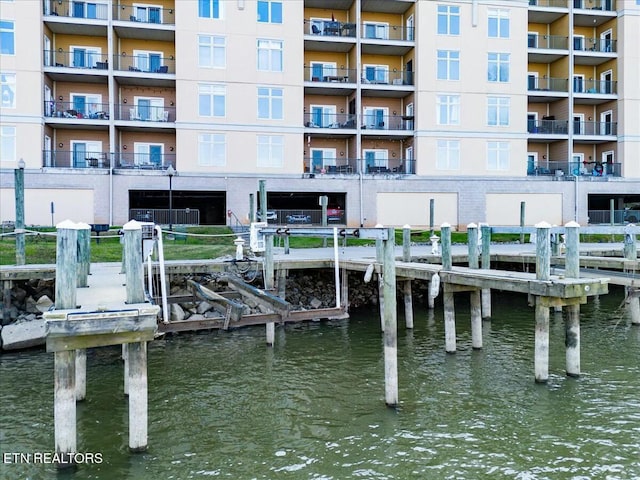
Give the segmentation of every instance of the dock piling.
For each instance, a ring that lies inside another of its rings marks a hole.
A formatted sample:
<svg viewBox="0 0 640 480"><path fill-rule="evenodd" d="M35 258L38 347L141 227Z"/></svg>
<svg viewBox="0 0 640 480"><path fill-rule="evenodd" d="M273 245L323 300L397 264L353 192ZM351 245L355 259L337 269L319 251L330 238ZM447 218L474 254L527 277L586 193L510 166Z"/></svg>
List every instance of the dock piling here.
<svg viewBox="0 0 640 480"><path fill-rule="evenodd" d="M413 329L414 327L413 305L412 298L412 283L410 279L406 279L403 283L403 292L405 316L405 325L407 329ZM408 225L403 225L403 262L411 262L411 227Z"/></svg>
<svg viewBox="0 0 640 480"><path fill-rule="evenodd" d="M535 381L539 383L545 383L548 379L549 351L549 305L543 301L542 297L537 297L535 307L535 343L534 352L535 374ZM545 222L541 222L536 225L536 279L546 281L550 279L550 232L551 226Z"/></svg>
<svg viewBox="0 0 640 480"><path fill-rule="evenodd" d="M481 224L481 269L490 269L491 267L490 249L491 239L491 229L488 224ZM483 288L481 292L481 314L483 320L490 320L492 314L491 309L491 288Z"/></svg>
<svg viewBox="0 0 640 480"><path fill-rule="evenodd" d="M579 376L581 372L580 357L580 303L566 305L565 334L566 362L566 375L574 377ZM566 231L565 237L566 245L565 274L565 278L579 278L580 269L579 250L579 231L580 225L576 222L570 222L565 225Z"/></svg>
<svg viewBox="0 0 640 480"><path fill-rule="evenodd" d="M624 240L624 252L626 260L634 262L636 266L638 261L637 254L637 247L635 229L637 228L634 224L630 224L625 227ZM637 288L627 287L626 291L627 297L627 303L632 325L640 325L640 290ZM637 270L637 267L633 266L633 270Z"/></svg>
<svg viewBox="0 0 640 480"><path fill-rule="evenodd" d="M397 352L397 318L396 289L395 242L395 232L393 228L388 228L388 239L383 241L383 273L384 295L385 300L384 305L384 352L385 374L385 398L387 406L395 407L398 403L398 375Z"/></svg>
<svg viewBox="0 0 640 480"><path fill-rule="evenodd" d="M128 345L128 375L129 397L129 448L131 452L141 452L147 449L148 412L147 411L148 395L147 372L147 346L146 342L133 342Z"/></svg>
<svg viewBox="0 0 640 480"><path fill-rule="evenodd" d="M56 453L61 453L64 461L65 454L70 454L76 452L77 435L76 430L76 375L79 373L82 378L86 378L86 372L80 372L76 372L76 350L58 352L54 353L54 411L55 447ZM55 307L59 310L76 308L77 261L77 225L69 220L57 224L55 302ZM69 468L74 466L72 462L63 461L56 465L60 469Z"/></svg>
<svg viewBox="0 0 640 480"><path fill-rule="evenodd" d="M470 292L470 312L471 316L472 346L473 349L482 349L482 324L481 301L481 294L480 289L475 289ZM468 260L469 268L474 269L479 269L479 263L478 249L479 237L478 226L473 223L467 225L468 249Z"/></svg>
<svg viewBox="0 0 640 480"><path fill-rule="evenodd" d="M445 283L443 287L444 318L445 330L445 351L448 353L456 353L456 336L455 313L454 294L451 284ZM444 222L441 226L442 265L443 271L448 271L452 269L451 234L451 225Z"/></svg>
<svg viewBox="0 0 640 480"><path fill-rule="evenodd" d="M265 234L265 241L264 264L264 289L271 292L274 287L274 272L273 249L273 235L269 234ZM259 180L259 202L262 221L266 221L267 215L267 201L266 180ZM269 346L273 346L275 339L275 322L268 322L265 327L266 343Z"/></svg>

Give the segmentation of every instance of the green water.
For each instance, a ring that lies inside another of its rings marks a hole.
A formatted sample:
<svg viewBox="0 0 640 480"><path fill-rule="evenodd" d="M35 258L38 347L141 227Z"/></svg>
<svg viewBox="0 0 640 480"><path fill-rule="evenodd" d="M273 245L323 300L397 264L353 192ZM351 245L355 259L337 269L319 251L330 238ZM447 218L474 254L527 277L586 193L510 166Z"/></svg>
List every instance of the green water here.
<svg viewBox="0 0 640 480"><path fill-rule="evenodd" d="M128 453L127 403L122 394L122 368L117 347L89 350L87 400L78 406L78 451L102 454L102 464L80 466L75 474L59 473L50 465L2 464L1 479L253 479L633 479L640 478L640 327L630 325L619 290L582 307L582 375L578 380L564 377L564 324L561 315L551 314L550 382L540 386L533 382L533 313L524 296L494 295L493 321L484 323L484 350L472 351L467 298L457 296L458 354L445 355L442 310L429 314L423 306L416 306L415 329L408 332L399 318L399 409L384 406L383 350L376 312L355 312L350 320L294 325L276 329L276 347L266 348L263 328L171 336L149 345L149 452L142 454ZM0 355L1 452L52 452L54 448L53 407L53 355L39 351Z"/></svg>

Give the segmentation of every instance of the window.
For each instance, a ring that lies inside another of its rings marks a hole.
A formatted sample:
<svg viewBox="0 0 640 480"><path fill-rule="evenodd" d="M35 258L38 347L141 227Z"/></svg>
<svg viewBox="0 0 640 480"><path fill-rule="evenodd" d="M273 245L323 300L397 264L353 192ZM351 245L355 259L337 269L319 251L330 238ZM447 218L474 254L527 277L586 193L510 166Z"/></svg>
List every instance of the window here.
<svg viewBox="0 0 640 480"><path fill-rule="evenodd" d="M389 65L363 65L364 74L363 83L388 84L389 82Z"/></svg>
<svg viewBox="0 0 640 480"><path fill-rule="evenodd" d="M437 95L437 124L442 125L460 125L460 99L459 95Z"/></svg>
<svg viewBox="0 0 640 480"><path fill-rule="evenodd" d="M538 38L539 36L537 32L528 32L527 43L528 48L538 48Z"/></svg>
<svg viewBox="0 0 640 480"><path fill-rule="evenodd" d="M0 79L1 101L0 105L4 108L16 108L16 75L7 73L0 73Z"/></svg>
<svg viewBox="0 0 640 480"><path fill-rule="evenodd" d="M226 139L224 134L201 133L198 137L198 164L202 166L226 166Z"/></svg>
<svg viewBox="0 0 640 480"><path fill-rule="evenodd" d="M0 54L11 55L15 55L15 42L14 21L0 20Z"/></svg>
<svg viewBox="0 0 640 480"><path fill-rule="evenodd" d="M150 121L168 121L168 111L164 110L164 97L140 97L136 96L134 99L134 108L129 109L133 120Z"/></svg>
<svg viewBox="0 0 640 480"><path fill-rule="evenodd" d="M338 74L337 69L337 63L327 63L311 62L311 81L328 81L330 77L337 77Z"/></svg>
<svg viewBox="0 0 640 480"><path fill-rule="evenodd" d="M70 54L69 63L75 68L90 68L97 67L97 62L102 62L101 48L97 47L71 46L69 56Z"/></svg>
<svg viewBox="0 0 640 480"><path fill-rule="evenodd" d="M510 54L506 53L488 53L488 74L487 78L489 82L509 82Z"/></svg>
<svg viewBox="0 0 640 480"><path fill-rule="evenodd" d="M71 93L71 109L75 111L79 118L98 118L98 112L105 113L102 104L102 96L98 94L79 94Z"/></svg>
<svg viewBox="0 0 640 480"><path fill-rule="evenodd" d="M311 172L320 172L324 169L332 170L326 167L335 167L336 163L336 148L326 148L322 149L318 148L313 148L310 150L311 154Z"/></svg>
<svg viewBox="0 0 640 480"><path fill-rule="evenodd" d="M282 168L284 161L284 137L276 135L257 135L257 167Z"/></svg>
<svg viewBox="0 0 640 480"><path fill-rule="evenodd" d="M150 165L154 167L161 168L163 165L163 158L164 144L134 142L134 165Z"/></svg>
<svg viewBox="0 0 640 480"><path fill-rule="evenodd" d="M198 63L199 67L208 68L224 68L226 65L226 37L206 35L198 35Z"/></svg>
<svg viewBox="0 0 640 480"><path fill-rule="evenodd" d="M369 149L363 150L363 154L365 161L365 173L374 173L382 171L386 171L388 168L388 150L384 149Z"/></svg>
<svg viewBox="0 0 640 480"><path fill-rule="evenodd" d="M488 97L488 109L487 124L490 126L509 126L510 106L510 98L506 97Z"/></svg>
<svg viewBox="0 0 640 480"><path fill-rule="evenodd" d="M257 21L263 23L269 23L282 24L282 2L272 1L259 1L257 3Z"/></svg>
<svg viewBox="0 0 640 480"><path fill-rule="evenodd" d="M493 141L489 141L487 144L487 170L509 170L509 142Z"/></svg>
<svg viewBox="0 0 640 480"><path fill-rule="evenodd" d="M199 92L199 115L209 117L224 117L226 113L226 88L224 85L210 84L202 84L198 86Z"/></svg>
<svg viewBox="0 0 640 480"><path fill-rule="evenodd" d="M0 157L1 161L6 162L16 162L16 126L1 125L0 128Z"/></svg>
<svg viewBox="0 0 640 480"><path fill-rule="evenodd" d="M99 19L106 20L108 16L108 8L106 3L86 2L73 0L72 5L72 16L78 18Z"/></svg>
<svg viewBox="0 0 640 480"><path fill-rule="evenodd" d="M509 29L510 31L509 10L493 9L488 10L488 36L491 38L509 38L510 34Z"/></svg>
<svg viewBox="0 0 640 480"><path fill-rule="evenodd" d="M310 108L311 113L310 120L307 126L312 127L331 128L338 125L336 117L336 105L311 105Z"/></svg>
<svg viewBox="0 0 640 480"><path fill-rule="evenodd" d="M388 121L388 108L384 107L364 107L363 110L363 127L366 127L368 129L382 129L386 130L389 128Z"/></svg>
<svg viewBox="0 0 640 480"><path fill-rule="evenodd" d="M371 39L389 39L389 25L385 23L379 23L367 22L363 24L364 32L364 38Z"/></svg>
<svg viewBox="0 0 640 480"><path fill-rule="evenodd" d="M131 8L135 15L134 14L135 21L139 22L159 24L162 23L161 18L161 6L147 6L149 5L142 6L136 5Z"/></svg>
<svg viewBox="0 0 640 480"><path fill-rule="evenodd" d="M209 18L218 19L222 18L222 0L198 0L198 16L202 18Z"/></svg>
<svg viewBox="0 0 640 480"><path fill-rule="evenodd" d="M460 166L460 144L459 140L438 140L437 143L436 169L441 170L459 170Z"/></svg>
<svg viewBox="0 0 640 480"><path fill-rule="evenodd" d="M134 67L139 71L154 73L167 73L168 68L162 69L163 63L163 52L133 50L134 62Z"/></svg>
<svg viewBox="0 0 640 480"><path fill-rule="evenodd" d="M458 6L439 5L437 9L437 33L443 35L460 35L460 7Z"/></svg>
<svg viewBox="0 0 640 480"><path fill-rule="evenodd" d="M103 158L102 147L102 141L71 140L70 145L71 145L72 163L71 167L76 168L85 168L89 166L98 165L98 162Z"/></svg>
<svg viewBox="0 0 640 480"><path fill-rule="evenodd" d="M257 41L258 59L257 69L261 71L266 71L283 72L283 67L282 61L283 57L283 41L260 39Z"/></svg>
<svg viewBox="0 0 640 480"><path fill-rule="evenodd" d="M279 88L258 87L258 119L283 119L283 89Z"/></svg>
<svg viewBox="0 0 640 480"><path fill-rule="evenodd" d="M438 50L437 55L437 78L440 80L460 80L460 71L459 51L447 50Z"/></svg>

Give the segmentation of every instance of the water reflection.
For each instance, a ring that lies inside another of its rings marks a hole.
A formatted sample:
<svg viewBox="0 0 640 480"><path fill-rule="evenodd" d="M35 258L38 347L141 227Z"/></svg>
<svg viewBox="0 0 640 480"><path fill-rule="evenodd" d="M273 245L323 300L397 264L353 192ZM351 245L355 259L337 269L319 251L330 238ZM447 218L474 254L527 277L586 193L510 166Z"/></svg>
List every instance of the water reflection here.
<svg viewBox="0 0 640 480"><path fill-rule="evenodd" d="M135 456L128 453L127 403L123 393L123 370L118 347L89 351L87 401L78 406L78 449L101 452L105 460L101 465L82 465L75 474L60 474L46 465L2 465L1 478L60 479L133 479L230 477L235 478L503 478L632 478L640 476L637 452L640 436L640 327L632 327L618 291L582 306L582 377L575 379L565 377L564 318L552 314L550 341L550 378L547 386L533 383L533 312L525 297L494 293L492 321L483 321L483 350L472 350L467 302L457 306L458 352L452 355L444 353L443 312L415 309L414 330L405 330L403 321L398 321L399 409L387 409L384 404L382 339L377 309L355 313L349 321L316 322L276 327L276 345L266 348L264 327L163 337L149 345L149 451ZM42 351L0 355L3 451L51 451L53 447L53 358Z"/></svg>

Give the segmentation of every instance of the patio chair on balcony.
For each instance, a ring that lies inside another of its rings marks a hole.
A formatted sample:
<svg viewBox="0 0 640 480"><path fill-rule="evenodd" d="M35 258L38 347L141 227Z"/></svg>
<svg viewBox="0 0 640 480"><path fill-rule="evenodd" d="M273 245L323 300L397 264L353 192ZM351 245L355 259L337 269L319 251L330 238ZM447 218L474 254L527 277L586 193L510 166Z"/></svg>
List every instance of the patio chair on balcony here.
<svg viewBox="0 0 640 480"><path fill-rule="evenodd" d="M156 73L168 73L168 66L166 65L162 65L164 66L160 66L157 70L156 68Z"/></svg>
<svg viewBox="0 0 640 480"><path fill-rule="evenodd" d="M130 120L141 120L141 118L138 113L137 113L135 108L130 108Z"/></svg>

